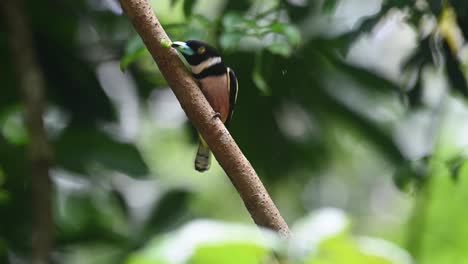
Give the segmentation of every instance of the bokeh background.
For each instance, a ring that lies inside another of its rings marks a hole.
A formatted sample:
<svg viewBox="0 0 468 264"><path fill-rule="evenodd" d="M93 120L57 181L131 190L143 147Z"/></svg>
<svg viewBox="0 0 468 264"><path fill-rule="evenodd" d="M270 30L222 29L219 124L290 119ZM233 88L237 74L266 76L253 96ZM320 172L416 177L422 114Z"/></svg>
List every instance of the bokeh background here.
<svg viewBox="0 0 468 264"><path fill-rule="evenodd" d="M294 233L293 241L283 242L273 234L258 232L229 179L215 161L208 173L200 174L192 168L197 145L196 132L116 0L25 0L24 9L32 35L31 43L44 76L46 108L43 118L54 155L54 163L51 170L55 245L51 256L55 263L302 263L325 264L352 263L468 263L468 179L466 163L468 138L467 73L468 2L461 0L340 0L309 1L305 0L151 0L156 14L172 40L200 39L212 44L222 52L225 63L235 70L239 81L239 96L230 131L257 172ZM11 35L4 15L0 25L0 263L30 263L32 231L31 177L26 151L30 139L24 120L25 106L18 88L19 76L15 74L16 61L8 40Z"/></svg>

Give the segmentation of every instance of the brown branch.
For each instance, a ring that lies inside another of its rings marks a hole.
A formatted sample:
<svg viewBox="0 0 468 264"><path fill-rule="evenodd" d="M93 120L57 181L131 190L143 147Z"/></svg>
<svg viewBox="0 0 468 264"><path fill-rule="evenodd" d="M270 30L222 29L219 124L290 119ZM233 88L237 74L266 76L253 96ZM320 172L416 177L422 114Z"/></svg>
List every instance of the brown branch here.
<svg viewBox="0 0 468 264"><path fill-rule="evenodd" d="M230 179L240 195L253 219L257 225L275 230L283 237L290 237L290 232L288 227L253 168L241 151L223 124L218 118L214 118L215 114L211 107L179 58L175 50L164 48L161 44L161 40L170 41L152 10L148 0L120 0L125 13L130 19L158 66L180 103L185 112L195 127L199 131L210 147L216 158Z"/></svg>
<svg viewBox="0 0 468 264"><path fill-rule="evenodd" d="M51 250L53 242L53 231L52 208L51 200L52 190L49 172L52 156L52 152L48 142L47 137L42 118L44 105L43 99L44 87L44 78L40 68L36 60L36 55L32 43L32 33L29 27L29 22L24 12L24 3L20 0L2 0L4 15L9 31L9 40L11 48L12 59L14 62L18 80L18 87L22 93L25 109L25 119L28 130L29 138L29 142L28 149L30 162L32 193L32 204L34 212L32 242L32 263L36 264L49 263Z"/></svg>

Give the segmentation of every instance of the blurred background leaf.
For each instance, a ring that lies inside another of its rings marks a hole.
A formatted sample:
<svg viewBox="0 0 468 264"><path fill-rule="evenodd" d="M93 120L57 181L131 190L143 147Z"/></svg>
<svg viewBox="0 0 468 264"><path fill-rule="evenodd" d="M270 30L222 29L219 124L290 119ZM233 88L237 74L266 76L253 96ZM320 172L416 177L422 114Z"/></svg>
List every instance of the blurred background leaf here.
<svg viewBox="0 0 468 264"><path fill-rule="evenodd" d="M161 23L172 40L201 39L218 48L223 55L223 61L236 72L240 87L237 105L230 132L256 170L295 233L295 240L287 245L253 227L242 202L220 167L214 162L210 171L201 175L192 170L197 136L153 60L122 11L118 1L26 1L26 11L31 23L34 47L47 84L44 122L55 152L54 167L52 171L56 244L53 255L59 263L215 263L231 261L233 253L242 258L242 263L276 263L276 259L299 263L466 263L466 223L464 213L468 110L466 103L468 8L466 1L338 0L310 1L293 0L235 1L177 0L151 1ZM14 68L15 60L9 48L5 20L0 18L0 254L0 263L28 263L31 247L31 179L25 147L29 141Z"/></svg>
<svg viewBox="0 0 468 264"><path fill-rule="evenodd" d="M120 142L103 132L96 129L68 127L60 137L55 144L55 148L57 157L57 164L69 170L80 173L85 173L94 166L101 166L108 169L116 170L129 175L138 176L145 176L149 173L146 165L137 149L134 145ZM90 147L94 148L92 154L88 151Z"/></svg>

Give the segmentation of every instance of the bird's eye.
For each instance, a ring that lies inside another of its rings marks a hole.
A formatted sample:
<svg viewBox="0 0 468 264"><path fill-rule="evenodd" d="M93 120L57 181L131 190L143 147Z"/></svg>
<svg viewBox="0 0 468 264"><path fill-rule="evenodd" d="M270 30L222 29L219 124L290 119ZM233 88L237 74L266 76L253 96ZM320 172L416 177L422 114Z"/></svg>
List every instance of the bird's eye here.
<svg viewBox="0 0 468 264"><path fill-rule="evenodd" d="M198 48L197 53L201 55L202 54L203 54L206 50L204 46L202 46Z"/></svg>

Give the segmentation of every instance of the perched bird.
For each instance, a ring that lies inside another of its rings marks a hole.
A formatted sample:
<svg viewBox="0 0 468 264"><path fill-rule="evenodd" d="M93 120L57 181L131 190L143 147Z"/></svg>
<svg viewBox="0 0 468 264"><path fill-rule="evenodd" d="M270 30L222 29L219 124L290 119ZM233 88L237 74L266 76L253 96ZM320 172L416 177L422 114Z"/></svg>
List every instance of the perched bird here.
<svg viewBox="0 0 468 264"><path fill-rule="evenodd" d="M201 41L195 40L189 40L185 42L176 41L170 45L182 54L190 65L193 76L197 80L202 91L207 100L227 128L229 127L237 97L238 87L237 79L233 70L225 66L217 50L211 46ZM200 142L195 161L195 169L200 172L204 172L210 168L211 160L211 153L209 148L203 138L199 134Z"/></svg>

